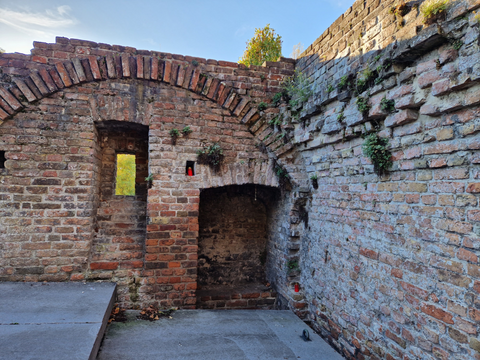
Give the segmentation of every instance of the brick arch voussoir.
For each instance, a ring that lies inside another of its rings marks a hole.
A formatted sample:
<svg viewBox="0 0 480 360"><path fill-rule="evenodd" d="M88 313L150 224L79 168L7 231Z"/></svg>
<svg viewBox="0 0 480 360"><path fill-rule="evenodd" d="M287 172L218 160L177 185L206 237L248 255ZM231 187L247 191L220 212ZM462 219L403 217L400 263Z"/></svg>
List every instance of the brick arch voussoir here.
<svg viewBox="0 0 480 360"><path fill-rule="evenodd" d="M0 121L4 121L10 118L30 104L38 101L62 89L90 82L114 79L141 79L162 82L191 91L212 100L238 118L240 122L247 124L258 118L258 111L256 107L247 96L241 95L232 87L220 80L208 74L203 73L201 68L191 65L186 68L182 65L164 61L152 56L137 55L133 56L125 53L114 59L112 55L78 57L49 66L40 64L37 69L32 69L28 75L22 78L18 77L13 78L14 85L9 88L0 87ZM129 66L132 59L136 62L134 67Z"/></svg>
<svg viewBox="0 0 480 360"><path fill-rule="evenodd" d="M289 143L285 144L273 138L268 139L267 119L248 96L239 94L236 89L214 76L203 72L201 67L191 65L187 67L159 59L153 56L134 55L123 53L114 58L111 54L104 56L87 56L77 57L50 65L39 64L37 69L32 69L28 75L22 78L18 77L13 78L14 85L9 88L0 86L0 125L5 121L30 105L63 89L91 82L118 79L136 79L163 82L195 93L215 102L224 109L228 110L232 116L238 118L239 123L244 124L255 137L259 143L263 143L269 153L269 157L281 161L281 157L293 149L293 145ZM278 186L257 180L257 184ZM247 176L239 174L239 178L250 178L251 174ZM262 178L261 174L257 176L258 180ZM136 62L134 66L130 66L132 62Z"/></svg>

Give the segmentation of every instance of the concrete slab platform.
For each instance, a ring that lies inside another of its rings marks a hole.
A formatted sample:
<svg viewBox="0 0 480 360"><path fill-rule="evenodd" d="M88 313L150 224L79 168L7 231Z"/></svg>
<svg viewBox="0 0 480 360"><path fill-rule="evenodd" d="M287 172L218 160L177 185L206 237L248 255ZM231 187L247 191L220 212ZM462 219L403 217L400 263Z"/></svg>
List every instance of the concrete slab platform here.
<svg viewBox="0 0 480 360"><path fill-rule="evenodd" d="M0 359L11 360L30 360L57 359L92 360L96 357L115 298L116 283L28 283L2 282L0 286Z"/></svg>
<svg viewBox="0 0 480 360"><path fill-rule="evenodd" d="M339 360L344 358L339 354L290 311L264 310L179 310L172 314L173 319L163 318L155 322L136 320L135 316L139 312L127 311L129 321L125 323L114 323L110 324L99 352L97 360L163 359L174 360L255 360L282 359L295 360L302 359ZM311 341L306 342L300 337L304 329L309 329Z"/></svg>

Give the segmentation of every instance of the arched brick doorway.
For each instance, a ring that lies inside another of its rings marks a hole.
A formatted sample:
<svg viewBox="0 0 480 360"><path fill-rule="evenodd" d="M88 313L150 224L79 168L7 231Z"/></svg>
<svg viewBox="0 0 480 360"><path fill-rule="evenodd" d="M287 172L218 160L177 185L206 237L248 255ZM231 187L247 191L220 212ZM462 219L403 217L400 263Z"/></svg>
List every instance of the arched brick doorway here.
<svg viewBox="0 0 480 360"><path fill-rule="evenodd" d="M274 207L280 191L276 188L258 185L247 184L245 185L234 185L202 190L200 197L199 222L197 292L197 308L271 308L275 301L275 294L266 279L266 270L269 212Z"/></svg>

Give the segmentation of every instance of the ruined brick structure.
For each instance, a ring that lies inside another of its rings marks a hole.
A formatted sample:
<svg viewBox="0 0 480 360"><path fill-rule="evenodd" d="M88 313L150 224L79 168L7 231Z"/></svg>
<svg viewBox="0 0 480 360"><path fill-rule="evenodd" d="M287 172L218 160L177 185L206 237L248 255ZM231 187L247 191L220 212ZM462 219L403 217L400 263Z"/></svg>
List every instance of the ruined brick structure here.
<svg viewBox="0 0 480 360"><path fill-rule="evenodd" d="M119 301L126 306L136 307L151 303L167 306L223 308L274 306L292 309L349 359L480 359L480 212L479 207L480 179L480 68L478 0L455 1L443 18L427 27L415 1L405 5L389 0L358 1L295 61L288 59L249 68L233 63L180 56L62 38L55 44L36 43L31 55L9 54L0 55L0 166L1 234L0 279L11 281L109 280L119 283ZM388 173L379 177L362 151L363 136L375 132L389 140L393 163ZM137 155L136 196L114 196L116 153ZM274 105L272 98L295 69L303 73L313 91L307 100L290 103L285 99ZM225 151L225 160L218 171L197 163L197 149L217 141ZM168 131L188 125L194 131L173 143ZM370 108L359 111L357 101L361 97ZM193 165L195 176L186 176L187 161ZM143 179L150 174L154 177L151 186ZM318 188L309 180L317 174ZM392 113L381 106L389 101ZM350 91L341 85L350 81Z"/></svg>

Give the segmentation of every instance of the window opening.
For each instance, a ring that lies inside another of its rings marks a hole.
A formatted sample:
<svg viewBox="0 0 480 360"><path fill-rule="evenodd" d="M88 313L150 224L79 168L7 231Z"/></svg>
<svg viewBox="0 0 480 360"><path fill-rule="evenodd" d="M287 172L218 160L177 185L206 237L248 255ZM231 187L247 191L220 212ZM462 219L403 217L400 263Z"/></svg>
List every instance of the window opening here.
<svg viewBox="0 0 480 360"><path fill-rule="evenodd" d="M5 151L0 151L0 169L3 168L5 168L5 164L6 160Z"/></svg>
<svg viewBox="0 0 480 360"><path fill-rule="evenodd" d="M193 161L186 161L186 175L189 176L194 176L195 174L195 162Z"/></svg>
<svg viewBox="0 0 480 360"><path fill-rule="evenodd" d="M135 195L136 164L135 155L127 154L117 154L117 165L116 182L115 195L126 195L128 196Z"/></svg>

